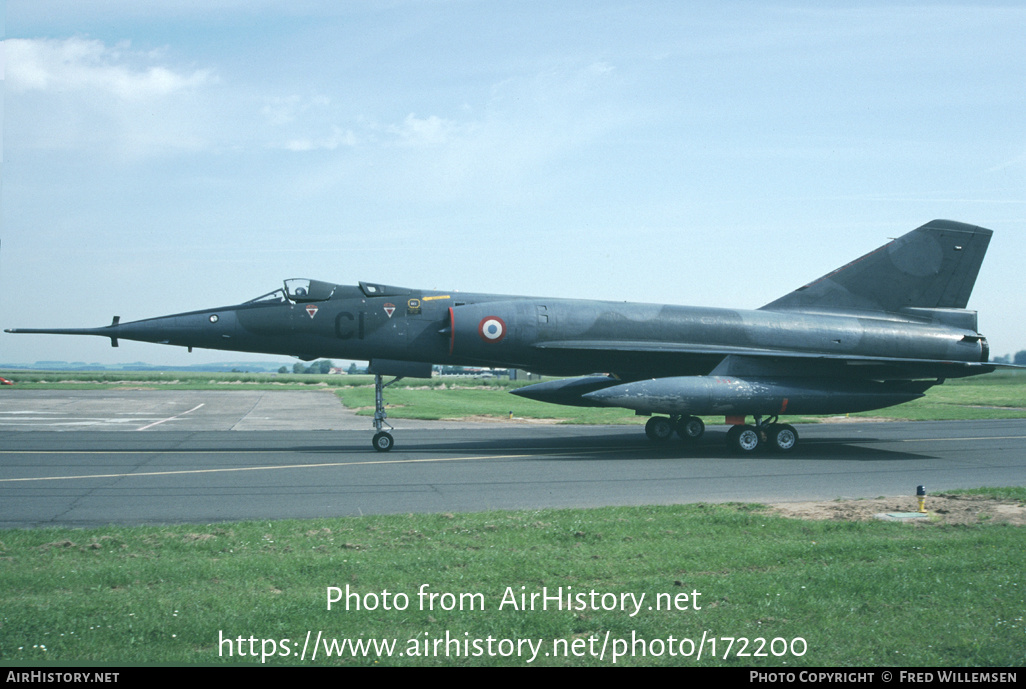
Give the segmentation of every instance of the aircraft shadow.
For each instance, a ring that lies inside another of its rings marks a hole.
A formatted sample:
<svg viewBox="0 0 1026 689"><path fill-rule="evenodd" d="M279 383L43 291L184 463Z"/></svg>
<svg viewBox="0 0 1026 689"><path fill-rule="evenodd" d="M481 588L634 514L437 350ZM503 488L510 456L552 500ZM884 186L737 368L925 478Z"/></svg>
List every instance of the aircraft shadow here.
<svg viewBox="0 0 1026 689"><path fill-rule="evenodd" d="M569 427L564 434L549 426L544 435L532 435L525 429L415 430L396 430L396 445L392 452L378 453L371 447L370 434L362 431L316 432L317 442L310 442L310 434L302 434L307 442L295 443L275 433L278 442L266 442L263 432L239 442L235 435L217 432L211 434L226 442L200 442L193 446L179 440L198 439L195 434L172 431L172 442L157 432L124 444L124 433L92 434L75 438L62 433L25 435L37 439L47 435L56 442L26 444L25 451L86 451L120 456L160 453L183 455L231 454L249 463L272 464L281 463L281 455L294 454L358 458L362 461L394 461L437 457L443 455L480 455L511 458L515 456L556 461L689 460L715 459L725 461L759 460L764 461L816 460L821 461L888 461L929 459L936 455L899 449L899 444L863 435L826 437L805 436L794 450L783 454L763 447L748 455L731 451L725 443L726 429L712 427L698 442L690 443L676 438L660 443L650 441L641 430L633 427L623 430L600 427L593 434ZM16 442L6 449L17 453Z"/></svg>
<svg viewBox="0 0 1026 689"><path fill-rule="evenodd" d="M781 453L764 446L749 454L739 454L726 446L726 431L713 430L695 444L674 438L664 443L655 443L635 431L590 437L577 434L562 436L549 435L544 438L518 437L455 439L432 441L418 441L416 431L407 432L390 453L376 453L367 442L319 446L298 446L291 449L296 452L314 454L358 454L387 461L411 455L470 454L494 455L500 457L525 455L529 458L549 458L553 461L691 460L714 459L728 461L735 460L757 460L878 461L917 460L934 457L928 454L866 446L867 442L880 442L866 437L810 438L790 452Z"/></svg>

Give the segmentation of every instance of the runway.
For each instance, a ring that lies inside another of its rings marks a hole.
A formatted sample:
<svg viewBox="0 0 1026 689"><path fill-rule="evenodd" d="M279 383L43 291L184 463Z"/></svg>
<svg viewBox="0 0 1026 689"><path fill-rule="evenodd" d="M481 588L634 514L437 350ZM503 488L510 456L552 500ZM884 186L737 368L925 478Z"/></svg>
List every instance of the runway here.
<svg viewBox="0 0 1026 689"><path fill-rule="evenodd" d="M774 502L909 495L922 483L930 492L981 486L1021 485L1026 473L1026 420L901 423L842 423L799 426L803 444L791 455L760 452L743 458L726 453L723 427L711 427L697 447L675 441L655 446L638 426L570 426L503 422L478 424L394 420L397 447L387 455L372 451L370 421L344 410L332 394L315 392L27 391L9 389L0 394L0 527L87 526L110 524L208 523L225 521L416 513L725 501Z"/></svg>

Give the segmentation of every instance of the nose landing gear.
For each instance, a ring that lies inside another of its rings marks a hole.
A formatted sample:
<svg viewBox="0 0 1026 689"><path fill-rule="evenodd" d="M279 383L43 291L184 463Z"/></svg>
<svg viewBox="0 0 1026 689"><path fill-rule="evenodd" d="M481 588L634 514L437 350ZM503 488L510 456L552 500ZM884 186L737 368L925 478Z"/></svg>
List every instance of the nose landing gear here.
<svg viewBox="0 0 1026 689"><path fill-rule="evenodd" d="M376 433L373 438L372 445L375 450L381 452L389 452L395 444L390 431L395 429L385 420L387 417L383 397L384 388L397 382L403 378L397 377L388 383L384 384L382 374L375 374L375 412L373 423ZM388 427L389 431L383 430L384 425Z"/></svg>

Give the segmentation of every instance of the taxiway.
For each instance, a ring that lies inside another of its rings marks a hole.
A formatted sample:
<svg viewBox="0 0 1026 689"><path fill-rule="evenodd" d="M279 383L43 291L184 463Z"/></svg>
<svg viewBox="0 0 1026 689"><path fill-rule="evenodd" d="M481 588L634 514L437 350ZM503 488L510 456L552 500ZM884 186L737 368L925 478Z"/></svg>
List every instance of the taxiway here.
<svg viewBox="0 0 1026 689"><path fill-rule="evenodd" d="M980 486L1021 485L1026 472L1026 420L899 423L844 423L801 426L803 445L792 454L758 453L740 458L725 451L723 427L711 427L699 445L650 443L640 426L571 426L516 423L409 422L395 419L397 448L386 455L370 449L370 420L345 411L331 394L314 392L204 391L7 391L0 395L0 527L91 526L104 524L203 523L252 519L306 518L376 514L736 501L776 502L909 495L922 483L932 492Z"/></svg>

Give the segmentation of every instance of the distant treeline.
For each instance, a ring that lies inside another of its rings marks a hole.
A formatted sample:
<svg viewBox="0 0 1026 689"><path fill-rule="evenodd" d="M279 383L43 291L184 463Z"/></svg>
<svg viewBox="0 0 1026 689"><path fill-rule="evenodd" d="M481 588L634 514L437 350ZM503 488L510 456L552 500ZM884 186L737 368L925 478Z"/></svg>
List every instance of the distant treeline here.
<svg viewBox="0 0 1026 689"><path fill-rule="evenodd" d="M307 366L300 362L296 362L290 369L286 366L282 366L276 370L281 374L291 373L298 374L308 374L325 375L330 374L335 366L331 360L317 360ZM351 364L347 373L353 374L360 372L366 372L366 368L358 369L355 363Z"/></svg>
<svg viewBox="0 0 1026 689"><path fill-rule="evenodd" d="M1026 350L1022 350L1012 355L1011 354L995 357L991 360L997 363L1002 363L1020 365L1026 365Z"/></svg>
<svg viewBox="0 0 1026 689"><path fill-rule="evenodd" d="M38 361L33 364L12 364L0 363L0 369L24 371L58 371L75 372L98 371L117 372L121 371L142 372L199 372L272 373L279 370L280 362L235 362L200 364L185 366L154 365L142 362L123 364L109 364L55 361Z"/></svg>

